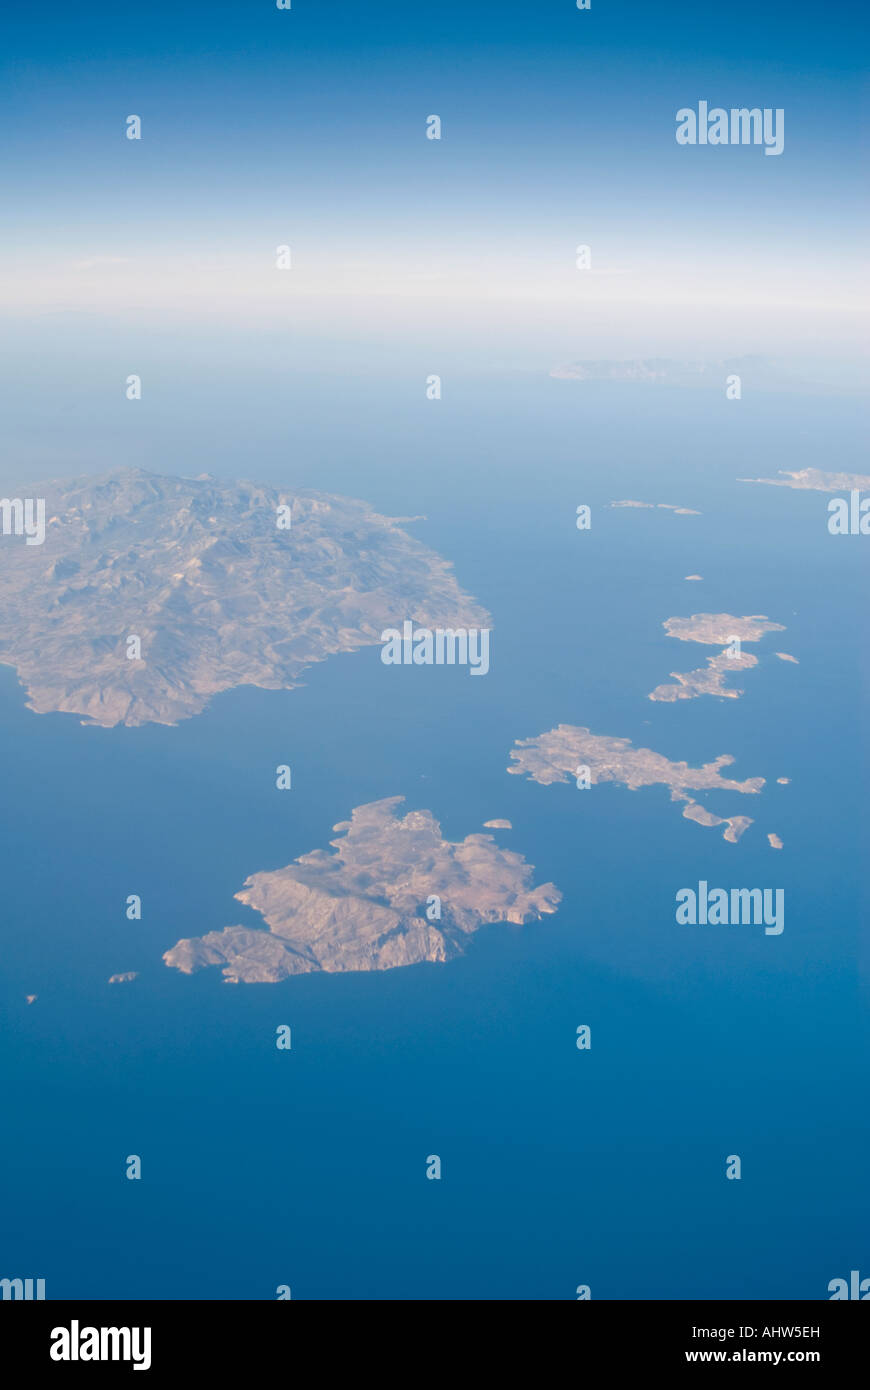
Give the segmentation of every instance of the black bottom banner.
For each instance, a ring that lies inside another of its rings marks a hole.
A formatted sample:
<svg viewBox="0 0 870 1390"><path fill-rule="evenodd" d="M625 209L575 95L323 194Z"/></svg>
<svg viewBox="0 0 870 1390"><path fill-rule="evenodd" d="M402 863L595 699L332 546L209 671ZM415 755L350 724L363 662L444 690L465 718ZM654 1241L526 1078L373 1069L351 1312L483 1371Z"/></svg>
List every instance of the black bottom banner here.
<svg viewBox="0 0 870 1390"><path fill-rule="evenodd" d="M25 1370L56 1375L145 1372L159 1379L168 1373L203 1372L226 1376L272 1362L286 1364L289 1375L301 1344L312 1350L311 1337L320 1337L333 1375L346 1346L349 1365L357 1369L371 1357L382 1367L387 1353L373 1349L388 1304L289 1302L0 1302L0 1326L6 1366L14 1356ZM807 1366L826 1373L858 1370L863 1365L870 1321L863 1309L834 1302L589 1302L572 1307L570 1316L547 1315L545 1364L539 1364L535 1380L548 1380L545 1368L562 1349L585 1367L614 1372L637 1370L667 1374L678 1368ZM430 1313L419 1330L425 1346L425 1370L431 1375L442 1362L446 1374L455 1373L457 1350L451 1331L478 1345L492 1373L501 1346L514 1374L518 1373L517 1352L540 1358L541 1305L480 1302L467 1304L468 1314L456 1314L461 1305L448 1302L434 1341ZM414 1302L402 1306L401 1341L416 1341ZM498 1336L499 1307L511 1312L502 1337ZM415 1375L408 1363L406 1345L402 1378Z"/></svg>

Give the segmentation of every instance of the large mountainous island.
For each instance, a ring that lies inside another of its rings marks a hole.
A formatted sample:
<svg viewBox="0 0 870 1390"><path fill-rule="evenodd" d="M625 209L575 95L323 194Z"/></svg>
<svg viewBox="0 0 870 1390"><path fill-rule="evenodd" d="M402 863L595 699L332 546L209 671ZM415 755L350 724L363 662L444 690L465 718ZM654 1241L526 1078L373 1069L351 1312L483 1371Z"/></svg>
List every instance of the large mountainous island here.
<svg viewBox="0 0 870 1390"><path fill-rule="evenodd" d="M200 476L194 479L163 476L135 469L27 486L18 495L45 499L45 540L38 545L10 533L0 537L0 663L14 666L34 712L71 711L100 726L172 723L201 712L213 695L239 685L292 689L304 668L331 655L379 643L382 630L407 618L427 627L487 627L488 615L460 589L447 562L401 529L397 520L381 516L361 500Z"/></svg>

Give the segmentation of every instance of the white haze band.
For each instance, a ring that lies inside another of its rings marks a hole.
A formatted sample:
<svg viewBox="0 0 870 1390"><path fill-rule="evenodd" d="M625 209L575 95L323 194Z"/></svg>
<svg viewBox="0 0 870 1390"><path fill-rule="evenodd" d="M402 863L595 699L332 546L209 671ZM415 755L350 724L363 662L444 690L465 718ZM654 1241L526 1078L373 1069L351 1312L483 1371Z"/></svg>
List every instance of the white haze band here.
<svg viewBox="0 0 870 1390"><path fill-rule="evenodd" d="M381 634L381 661L386 665L468 665L471 675L483 675L489 672L489 647L490 629L431 629L415 626L410 620L405 620L401 632L395 628L385 629Z"/></svg>

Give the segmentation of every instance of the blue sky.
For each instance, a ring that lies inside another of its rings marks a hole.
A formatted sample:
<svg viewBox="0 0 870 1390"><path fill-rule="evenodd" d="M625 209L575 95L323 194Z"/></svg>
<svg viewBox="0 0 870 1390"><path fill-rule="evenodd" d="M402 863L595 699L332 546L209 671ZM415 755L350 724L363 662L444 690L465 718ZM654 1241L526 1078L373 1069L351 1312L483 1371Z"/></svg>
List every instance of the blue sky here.
<svg viewBox="0 0 870 1390"><path fill-rule="evenodd" d="M4 37L3 162L7 209L0 288L11 315L25 320L59 312L225 330L291 321L314 339L363 346L373 318L397 349L460 325L484 361L534 340L536 356L607 355L808 351L848 357L858 349L865 213L861 185L861 58L868 22L858 7L799 4L659 5L631 0L595 0L587 13L568 3L446 3L437 7L297 1L290 12L251 3L49 6L7 23ZM680 148L674 139L676 110L699 102L785 109L785 150L771 159L758 147ZM293 247L294 271L281 279L273 255L281 243ZM593 273L579 276L573 261L576 244L592 246ZM444 122L441 142L425 140L425 118L435 112ZM142 117L142 141L124 139L126 115Z"/></svg>

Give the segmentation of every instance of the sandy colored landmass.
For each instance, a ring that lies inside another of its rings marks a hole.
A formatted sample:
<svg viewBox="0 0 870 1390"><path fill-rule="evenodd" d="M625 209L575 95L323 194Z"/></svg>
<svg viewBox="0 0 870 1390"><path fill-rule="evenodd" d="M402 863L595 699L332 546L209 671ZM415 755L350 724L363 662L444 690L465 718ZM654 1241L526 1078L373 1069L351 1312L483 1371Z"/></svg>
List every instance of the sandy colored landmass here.
<svg viewBox="0 0 870 1390"><path fill-rule="evenodd" d="M776 779L778 784L784 785L789 784L791 779L786 777L781 777Z"/></svg>
<svg viewBox="0 0 870 1390"><path fill-rule="evenodd" d="M27 545L23 538L6 537L0 545L0 663L14 666L34 712L71 711L100 726L173 723L201 712L216 693L244 684L267 689L293 689L306 667L331 655L379 644L382 630L408 619L427 627L487 627L488 615L458 587L449 564L362 501L308 491L296 492L251 483L165 477L138 469L126 469L103 476L60 480L26 488L23 495L46 498L46 536L43 545ZM277 507L292 507L291 529L278 529ZM127 638L133 634L141 639L141 659L128 659Z"/></svg>
<svg viewBox="0 0 870 1390"><path fill-rule="evenodd" d="M702 695L712 695L739 699L744 690L724 684L728 677L738 671L751 668L758 664L757 656L742 651L737 655L730 655L726 650L714 657L708 657L706 666L687 672L669 672L677 684L660 684L647 697L653 701L666 702L696 698ZM690 618L669 618L663 624L667 634L680 640L709 644L731 643L736 637L742 642L757 642L766 632L786 630L782 625L769 622L764 614L738 617L728 614L705 614L693 614Z"/></svg>
<svg viewBox="0 0 870 1390"><path fill-rule="evenodd" d="M783 842L777 834L773 833L769 833L767 837L771 847L778 850L783 848Z"/></svg>
<svg viewBox="0 0 870 1390"><path fill-rule="evenodd" d="M607 382L633 384L640 388L714 389L718 394L725 389L727 376L740 375L744 391L799 391L803 395L810 393L858 394L866 389L865 374L859 361L839 362L834 373L825 365L807 358L800 369L796 369L793 360L751 353L743 353L735 356L691 360L663 358L642 358L579 360L559 364L551 368L549 376L560 381L584 383ZM596 272L590 269L585 274L594 276Z"/></svg>
<svg viewBox="0 0 870 1390"><path fill-rule="evenodd" d="M740 782L722 778L720 770L734 762L733 756L723 755L697 769L684 762L673 762L650 749L633 747L629 739L591 734L589 729L581 726L559 725L556 729L527 740L517 741L511 755L518 765L507 770L515 774L524 773L541 784L570 781L578 764L590 767L590 782L618 781L633 790L643 786L663 784L675 790L730 790L742 793L758 793L763 786L765 778L755 778Z"/></svg>
<svg viewBox="0 0 870 1390"><path fill-rule="evenodd" d="M504 829L509 830L513 828L511 821L504 819L495 819L484 822L484 828L493 829Z"/></svg>
<svg viewBox="0 0 870 1390"><path fill-rule="evenodd" d="M721 645L739 637L741 642L756 642L767 632L786 630L784 625L770 622L765 615L755 615L740 617L728 614L718 614L700 613L687 618L672 617L663 622L667 635L682 641L690 641L710 645Z"/></svg>
<svg viewBox="0 0 870 1390"><path fill-rule="evenodd" d="M575 361L553 367L548 375L554 379L586 382L602 381L690 387L723 386L726 374L732 373L749 374L753 382L771 381L777 379L777 366L768 359L755 355L744 355L734 358L697 360L693 361L663 358L606 359Z"/></svg>
<svg viewBox="0 0 870 1390"><path fill-rule="evenodd" d="M603 359L580 361L554 367L550 372L550 377L558 380L636 382L657 383L667 381L670 377L689 371L703 372L703 366L678 363L668 359Z"/></svg>
<svg viewBox="0 0 870 1390"><path fill-rule="evenodd" d="M841 472L826 472L811 467L796 471L779 470L778 478L741 478L737 481L803 490L813 490L825 492L833 492L870 489L870 476Z"/></svg>
<svg viewBox="0 0 870 1390"><path fill-rule="evenodd" d="M35 994L25 995L26 1003L28 1005L30 1005L37 1000L38 996Z"/></svg>
<svg viewBox="0 0 870 1390"><path fill-rule="evenodd" d="M795 664L799 664L799 660L792 655L782 652L776 652L775 655L781 660Z"/></svg>
<svg viewBox="0 0 870 1390"><path fill-rule="evenodd" d="M726 824L725 838L734 843L753 821L746 817L718 818L701 806L688 793L697 790L727 790L749 795L760 792L765 783L765 778L751 778L741 782L722 777L721 770L735 761L731 755L721 755L711 762L694 769L684 762L674 762L648 748L634 748L629 739L592 734L587 727L561 725L547 733L525 740L518 740L510 754L515 765L508 768L510 773L526 776L543 785L575 780L581 769L587 769L590 785L613 781L632 789L661 784L670 788L671 800L686 802L683 816L705 826Z"/></svg>
<svg viewBox="0 0 870 1390"><path fill-rule="evenodd" d="M133 971L114 974L110 977L108 983L111 984L129 982L137 978L139 972Z"/></svg>
<svg viewBox="0 0 870 1390"><path fill-rule="evenodd" d="M696 802L690 800L685 806L682 814L686 818L692 820L705 827L713 827L725 824L727 829L723 832L723 838L732 843L736 843L747 828L753 823L752 819L744 816L726 817L718 817Z"/></svg>
<svg viewBox="0 0 870 1390"><path fill-rule="evenodd" d="M723 832L723 838L732 843L736 843L744 832L753 822L753 819L743 816L727 818L729 827Z"/></svg>
<svg viewBox="0 0 870 1390"><path fill-rule="evenodd" d="M330 842L336 853L313 850L284 868L252 874L235 898L262 914L269 931L233 926L196 938L182 940L164 954L165 963L188 974L207 965L220 965L228 982L274 982L299 973L382 970L426 961L443 962L464 952L470 935L487 922L528 923L555 911L562 896L552 883L531 887L533 868L516 852L498 848L492 835L474 834L455 844L442 839L439 824L428 811L411 811L399 820L396 813L404 798L392 797L355 808L350 819L333 827L340 837ZM428 919L432 896L440 900L440 918Z"/></svg>
<svg viewBox="0 0 870 1390"><path fill-rule="evenodd" d="M632 500L617 500L607 505L612 508L666 509L680 515L701 515L701 512L672 504L654 503Z"/></svg>
<svg viewBox="0 0 870 1390"><path fill-rule="evenodd" d="M743 689L725 685L726 679L736 671L748 669L757 665L757 658L752 654L741 652L739 656L729 656L724 653L707 659L707 666L687 672L669 672L670 676L677 681L676 685L660 684L647 696L652 701L665 702L696 698L706 694L738 699L743 693Z"/></svg>

